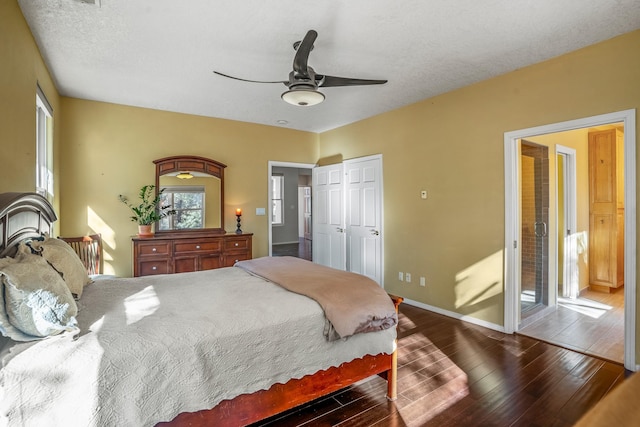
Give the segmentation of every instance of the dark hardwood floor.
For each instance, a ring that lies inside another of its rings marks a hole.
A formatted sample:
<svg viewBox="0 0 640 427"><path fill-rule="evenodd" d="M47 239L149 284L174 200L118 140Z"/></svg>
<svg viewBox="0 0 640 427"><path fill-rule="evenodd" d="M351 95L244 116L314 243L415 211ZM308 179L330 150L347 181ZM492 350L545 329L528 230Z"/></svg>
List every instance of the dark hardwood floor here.
<svg viewBox="0 0 640 427"><path fill-rule="evenodd" d="M539 341L525 336L504 334L404 304L400 308L399 337L398 399L391 403L385 398L386 384L381 378L374 377L289 412L257 424L259 426L470 426L571 426L590 408L630 374L623 366Z"/></svg>

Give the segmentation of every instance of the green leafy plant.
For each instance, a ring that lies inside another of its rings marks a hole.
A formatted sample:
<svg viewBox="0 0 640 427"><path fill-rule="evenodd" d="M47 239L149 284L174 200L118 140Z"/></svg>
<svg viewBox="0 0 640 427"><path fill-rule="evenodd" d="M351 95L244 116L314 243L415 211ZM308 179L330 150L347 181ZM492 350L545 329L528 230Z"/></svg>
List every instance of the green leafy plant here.
<svg viewBox="0 0 640 427"><path fill-rule="evenodd" d="M139 192L139 198L142 202L137 206L129 201L127 197L122 195L118 196L119 200L128 206L134 214L130 217L133 222L137 222L140 225L150 225L160 220L161 219L176 213L175 209L171 209L171 205L163 206L161 204L161 197L164 190L163 188L155 195L155 185L144 185Z"/></svg>

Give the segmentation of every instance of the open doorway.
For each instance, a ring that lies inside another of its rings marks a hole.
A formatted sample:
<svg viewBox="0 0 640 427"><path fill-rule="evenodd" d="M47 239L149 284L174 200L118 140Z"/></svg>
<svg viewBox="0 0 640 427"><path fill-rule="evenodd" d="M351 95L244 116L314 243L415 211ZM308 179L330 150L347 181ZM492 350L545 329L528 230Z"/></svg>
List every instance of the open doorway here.
<svg viewBox="0 0 640 427"><path fill-rule="evenodd" d="M544 315L547 308L551 306L549 295L549 209L550 205L549 192L549 146L522 139L520 143L520 175L521 189L520 194L521 218L520 222L521 262L520 304L521 324L537 319Z"/></svg>
<svg viewBox="0 0 640 427"><path fill-rule="evenodd" d="M615 113L505 133L505 224L505 333L520 332L531 323L522 322L522 258L523 244L522 237L521 174L520 153L522 140L550 147L557 145L571 145L557 140L557 135L570 131L589 132L607 127L611 128L622 127L625 133L621 138L621 154L624 158L623 172L619 179L624 188L624 200L629 208L620 213L624 226L617 233L624 235L624 243L620 243L620 276L625 284L609 294L601 292L597 295L621 295L625 306L617 311L623 314L623 337L624 364L627 369L635 370L635 295L636 291L635 276L636 215L635 210L635 109ZM566 306L564 299L577 301L577 297L572 298L572 274L577 274L579 282L578 296L582 298L584 292L591 292L599 283L599 276L603 276L607 269L591 270L598 263L589 261L589 244L594 245L590 239L600 234L598 227L603 228L606 221L594 221L588 209L577 212L578 227L564 223L567 217L560 212L567 200L559 194L566 190L566 179L557 188L555 176L559 172L558 183L565 172L557 170L566 167L565 161L568 157L563 152L550 149L550 197L551 201L549 219L547 226L549 259L548 274L549 279L547 308L556 316L551 323L539 330L555 328L557 337L562 334L574 339L579 333L587 337L592 336L587 323L576 323L563 332L558 331L562 324L559 314ZM572 306L574 312L605 312L612 303L595 301L587 306L579 303ZM584 194L589 194L589 177L576 183ZM533 233L544 234L545 228L543 224L532 224ZM573 260L575 269L566 271L570 257L577 258ZM556 343L577 350L593 353L561 342ZM608 255L610 250L599 249L597 253ZM554 143L544 142L545 138L555 138ZM579 247L586 249L579 253ZM551 342L548 338L537 337ZM602 248L602 244L595 246Z"/></svg>
<svg viewBox="0 0 640 427"><path fill-rule="evenodd" d="M311 193L313 165L281 162L269 162L269 204L270 208L269 217L269 243L271 256L292 256L312 261L312 256L312 206Z"/></svg>
<svg viewBox="0 0 640 427"><path fill-rule="evenodd" d="M623 175L623 123L605 125L530 137L521 140L520 180L521 184L521 316L519 333L619 363L624 360L624 334L623 247L613 240L622 242L622 236L615 224L623 230L623 180L615 177Z"/></svg>

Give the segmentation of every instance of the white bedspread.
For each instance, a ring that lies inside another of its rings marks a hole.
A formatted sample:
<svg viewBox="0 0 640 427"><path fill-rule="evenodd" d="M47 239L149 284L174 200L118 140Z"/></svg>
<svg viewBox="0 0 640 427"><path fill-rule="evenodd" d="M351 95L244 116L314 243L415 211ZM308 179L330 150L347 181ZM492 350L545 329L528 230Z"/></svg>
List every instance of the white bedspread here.
<svg viewBox="0 0 640 427"><path fill-rule="evenodd" d="M309 298L292 293L237 268L233 267L202 272L129 279L101 279L85 288L79 307L78 322L82 332L75 341L71 335L53 337L36 343L14 344L2 352L2 368L0 372L0 421L15 426L150 426L158 422L171 420L179 413L211 408L222 400L267 388L276 383L303 376L365 355L392 352L395 329L355 335L346 340L327 342L323 334L324 316L318 304Z"/></svg>

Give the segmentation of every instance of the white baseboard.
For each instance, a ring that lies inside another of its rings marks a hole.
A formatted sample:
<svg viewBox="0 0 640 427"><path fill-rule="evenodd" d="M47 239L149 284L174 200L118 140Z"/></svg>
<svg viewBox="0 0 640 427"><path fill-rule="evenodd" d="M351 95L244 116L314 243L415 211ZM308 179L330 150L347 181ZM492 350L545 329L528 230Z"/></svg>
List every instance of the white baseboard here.
<svg viewBox="0 0 640 427"><path fill-rule="evenodd" d="M404 303L420 308L440 314L473 324L504 333L505 330L503 326L484 321L470 316L464 315L419 302L404 298L403 304Z"/></svg>

